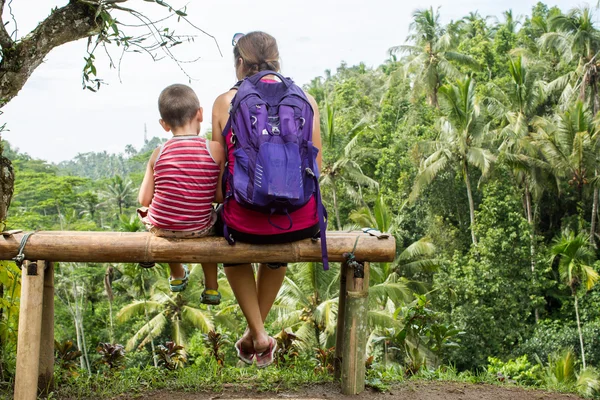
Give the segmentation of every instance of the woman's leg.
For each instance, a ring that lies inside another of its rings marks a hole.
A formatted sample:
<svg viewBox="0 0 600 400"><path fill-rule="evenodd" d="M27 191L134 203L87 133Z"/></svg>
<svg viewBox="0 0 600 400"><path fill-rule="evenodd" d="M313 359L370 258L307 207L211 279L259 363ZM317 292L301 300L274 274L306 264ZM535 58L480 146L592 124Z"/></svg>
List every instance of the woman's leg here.
<svg viewBox="0 0 600 400"><path fill-rule="evenodd" d="M276 269L272 269L265 264L260 263L257 276L257 289L259 306L263 322L265 321L281 287L287 270L287 266L282 266Z"/></svg>
<svg viewBox="0 0 600 400"><path fill-rule="evenodd" d="M263 323L266 319L280 289L286 273L287 267L284 266L277 269L270 268L265 264L260 264L257 276L257 287L258 303ZM241 340L242 348L248 352L254 352L252 336L247 328Z"/></svg>
<svg viewBox="0 0 600 400"><path fill-rule="evenodd" d="M263 321L260 310L256 284L253 270L251 264L243 264L239 265L225 267L225 272L230 285L246 319L248 324L249 333L252 339L252 343L255 350L260 352L266 350L269 345L269 339L264 327Z"/></svg>

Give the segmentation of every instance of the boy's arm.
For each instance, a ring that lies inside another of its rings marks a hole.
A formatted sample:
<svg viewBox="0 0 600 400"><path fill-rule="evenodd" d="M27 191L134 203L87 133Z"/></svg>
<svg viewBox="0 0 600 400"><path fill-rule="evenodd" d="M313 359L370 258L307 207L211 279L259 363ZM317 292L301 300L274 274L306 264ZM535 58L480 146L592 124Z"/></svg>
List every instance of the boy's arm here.
<svg viewBox="0 0 600 400"><path fill-rule="evenodd" d="M149 207L154 195L154 165L160 151L161 147L154 150L147 165L146 171L139 191L138 200L141 205L145 207Z"/></svg>
<svg viewBox="0 0 600 400"><path fill-rule="evenodd" d="M225 168L225 152L223 147L220 143L215 141L209 142L211 154L215 162L219 165L220 169L217 185L217 189L215 195L215 202L222 203L224 200L223 196L222 179Z"/></svg>

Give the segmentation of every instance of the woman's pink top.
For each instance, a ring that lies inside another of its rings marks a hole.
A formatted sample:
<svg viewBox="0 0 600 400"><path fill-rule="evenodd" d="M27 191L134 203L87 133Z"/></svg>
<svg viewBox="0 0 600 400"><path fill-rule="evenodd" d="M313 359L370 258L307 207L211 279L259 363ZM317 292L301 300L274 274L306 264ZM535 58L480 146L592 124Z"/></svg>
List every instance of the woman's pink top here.
<svg viewBox="0 0 600 400"><path fill-rule="evenodd" d="M223 218L228 227L240 232L259 235L277 235L283 233L298 231L312 227L318 223L317 206L314 195L303 207L289 214L292 220L292 228L289 230L282 230L272 225L284 226L288 226L289 222L287 215L271 215L271 224L266 214L243 207L231 197L224 203L223 212ZM233 176L234 168L234 145L231 141L231 129L225 137L227 152L229 173ZM264 79L263 82L276 83L277 81Z"/></svg>
<svg viewBox="0 0 600 400"><path fill-rule="evenodd" d="M149 208L148 215L150 222L158 228L177 231L198 231L210 227L215 221L212 205L216 193L220 167L214 160L210 152L208 141L202 137L194 136L175 136L164 144L154 166L154 175L155 193Z"/></svg>

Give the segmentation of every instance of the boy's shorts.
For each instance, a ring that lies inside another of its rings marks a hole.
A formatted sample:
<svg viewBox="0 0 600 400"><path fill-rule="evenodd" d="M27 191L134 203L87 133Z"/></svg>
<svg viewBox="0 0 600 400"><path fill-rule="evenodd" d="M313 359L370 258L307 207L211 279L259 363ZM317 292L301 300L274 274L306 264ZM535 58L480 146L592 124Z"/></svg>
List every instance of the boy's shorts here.
<svg viewBox="0 0 600 400"><path fill-rule="evenodd" d="M150 221L148 217L148 207L139 207L137 211L138 216L145 226L147 230L155 236L169 238L197 238L215 235L215 223L217 219L216 213L212 210L211 222L208 227L197 231L180 231L168 230L156 227Z"/></svg>

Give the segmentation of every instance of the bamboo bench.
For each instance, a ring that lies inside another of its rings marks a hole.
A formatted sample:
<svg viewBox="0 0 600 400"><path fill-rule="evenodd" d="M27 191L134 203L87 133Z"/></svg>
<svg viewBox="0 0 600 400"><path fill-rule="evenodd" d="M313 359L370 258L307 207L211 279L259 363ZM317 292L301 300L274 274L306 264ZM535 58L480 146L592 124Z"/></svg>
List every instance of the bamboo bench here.
<svg viewBox="0 0 600 400"><path fill-rule="evenodd" d="M54 262L134 263L143 261L200 263L207 262L240 263L249 262L317 262L321 260L321 247L318 241L307 240L277 245L253 245L238 243L232 248L223 238L212 237L197 239L174 239L160 238L144 232L129 233L64 231L39 231L29 237L23 252L26 260L23 264L17 351L17 360L14 396L16 400L35 400L39 391L46 394L53 386L54 346ZM342 262L335 356L335 377L341 379L342 393L347 394L357 394L364 390L368 300L369 262L392 262L395 255L395 240L391 238L380 239L361 232L328 232L327 239L329 261ZM10 260L17 256L24 233L4 234L0 239L0 260ZM352 251L356 260L362 261L364 267L347 259L347 255Z"/></svg>

